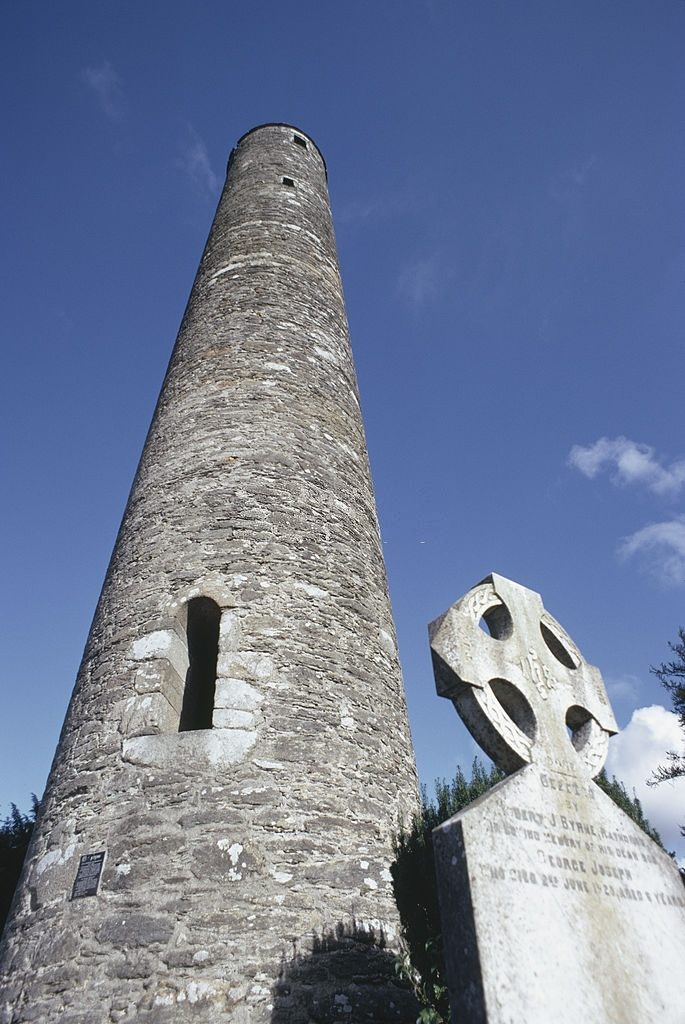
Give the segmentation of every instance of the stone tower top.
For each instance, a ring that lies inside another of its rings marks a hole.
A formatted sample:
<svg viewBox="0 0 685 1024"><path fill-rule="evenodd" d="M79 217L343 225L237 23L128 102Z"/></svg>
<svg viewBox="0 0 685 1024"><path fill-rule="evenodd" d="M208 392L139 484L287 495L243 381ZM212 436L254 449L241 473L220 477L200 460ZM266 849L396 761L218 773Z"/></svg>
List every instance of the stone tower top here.
<svg viewBox="0 0 685 1024"><path fill-rule="evenodd" d="M271 129L284 129L285 131L278 134L288 135L292 132L294 137L298 137L314 148L318 154L322 162L327 178L327 167L325 159L320 149L312 137L293 124L272 122L256 126L245 133L239 138L229 156L228 166L230 169L230 164L233 156L246 139L256 133Z"/></svg>

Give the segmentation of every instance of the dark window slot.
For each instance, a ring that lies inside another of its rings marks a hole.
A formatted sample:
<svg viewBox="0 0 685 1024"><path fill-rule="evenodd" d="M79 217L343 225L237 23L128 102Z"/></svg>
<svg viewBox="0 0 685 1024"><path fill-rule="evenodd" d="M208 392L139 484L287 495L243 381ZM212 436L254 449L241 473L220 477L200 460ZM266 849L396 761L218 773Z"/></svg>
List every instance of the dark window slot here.
<svg viewBox="0 0 685 1024"><path fill-rule="evenodd" d="M305 139L297 135L293 135L293 142L298 145L304 149L307 149L307 143Z"/></svg>
<svg viewBox="0 0 685 1024"><path fill-rule="evenodd" d="M215 695L221 609L211 598L199 597L191 600L187 607L187 635L189 666L185 684L179 731L187 731L212 728Z"/></svg>
<svg viewBox="0 0 685 1024"><path fill-rule="evenodd" d="M282 179L282 183L287 186L292 187L296 186L295 185L294 179L287 177L284 176Z"/></svg>

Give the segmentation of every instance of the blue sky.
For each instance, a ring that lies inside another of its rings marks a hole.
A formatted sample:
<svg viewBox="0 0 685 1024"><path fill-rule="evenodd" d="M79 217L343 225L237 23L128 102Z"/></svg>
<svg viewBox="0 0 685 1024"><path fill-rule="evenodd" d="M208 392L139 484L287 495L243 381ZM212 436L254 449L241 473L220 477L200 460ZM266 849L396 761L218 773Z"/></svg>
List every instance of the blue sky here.
<svg viewBox="0 0 685 1024"><path fill-rule="evenodd" d="M643 797L649 815L679 852L677 823L685 820L684 784L646 791L642 783L665 749L681 741L664 692L649 673L685 621L685 444L682 427L682 358L685 202L682 193L685 3L675 0L443 0L376 2L76 2L23 2L4 9L0 75L5 99L2 281L4 286L3 379L3 712L0 718L0 812L42 790L126 497L223 179L228 153L240 134L262 121L294 122L314 137L327 159L340 258L419 767L425 783L469 764L476 750L449 704L434 695L425 625L493 569L537 590L606 680L623 733L610 763Z"/></svg>

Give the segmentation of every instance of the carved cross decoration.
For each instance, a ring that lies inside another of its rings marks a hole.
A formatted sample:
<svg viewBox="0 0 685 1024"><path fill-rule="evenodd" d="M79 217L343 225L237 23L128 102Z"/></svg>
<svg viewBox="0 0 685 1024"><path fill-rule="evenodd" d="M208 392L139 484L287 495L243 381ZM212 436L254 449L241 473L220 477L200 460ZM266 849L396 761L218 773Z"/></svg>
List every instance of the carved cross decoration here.
<svg viewBox="0 0 685 1024"><path fill-rule="evenodd" d="M586 662L565 630L545 610L539 594L494 573L477 585L429 627L433 665L438 693L451 699L474 738L498 766L508 774L532 762L569 774L596 776L605 762L609 737L618 730L599 669ZM482 619L490 634L478 626Z"/></svg>

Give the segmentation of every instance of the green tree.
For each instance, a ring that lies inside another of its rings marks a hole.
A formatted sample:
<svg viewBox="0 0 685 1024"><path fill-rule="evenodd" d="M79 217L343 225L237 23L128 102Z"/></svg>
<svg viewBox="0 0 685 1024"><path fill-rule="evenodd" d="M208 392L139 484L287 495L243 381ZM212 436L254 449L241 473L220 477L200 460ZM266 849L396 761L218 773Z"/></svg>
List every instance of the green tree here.
<svg viewBox="0 0 685 1024"><path fill-rule="evenodd" d="M23 814L15 804L11 803L11 812L0 824L0 934L8 914L16 886L20 875L29 841L34 827L38 802L34 793L32 808L28 815Z"/></svg>
<svg viewBox="0 0 685 1024"><path fill-rule="evenodd" d="M395 860L391 868L395 896L401 920L404 951L398 965L400 971L410 982L422 1006L421 1024L441 1024L449 1019L449 1010L438 899L433 859L432 830L483 794L506 776L494 766L488 770L476 757L472 766L471 778L467 779L460 765L452 782L435 780L435 799L428 799L426 788L422 787L422 809L408 828L401 830L395 841Z"/></svg>
<svg viewBox="0 0 685 1024"><path fill-rule="evenodd" d="M628 794L625 785L613 775L610 781L603 768L595 780L596 784L652 839L663 849L663 843L659 833L650 824L644 815L640 801L634 791L632 797Z"/></svg>
<svg viewBox="0 0 685 1024"><path fill-rule="evenodd" d="M437 889L433 859L432 830L486 792L506 776L496 767L487 768L475 757L469 780L459 766L453 781L437 780L435 784L435 799L429 799L424 786L422 790L422 810L408 828L401 830L395 841L395 860L391 868L394 892L402 927L403 952L398 961L398 970L411 984L423 1008L417 1024L446 1024L449 1019L449 1007ZM639 798L629 795L624 785L614 777L610 780L603 770L596 780L597 785L655 841L663 847L660 837L644 816Z"/></svg>
<svg viewBox="0 0 685 1024"><path fill-rule="evenodd" d="M674 643L669 642L669 647L676 657L671 662L663 662L659 665L651 667L651 671L670 694L674 711L678 717L681 728L685 731L685 630L681 628L678 632L680 638ZM685 776L685 756L674 751L667 753L667 761L665 765L658 766L650 781L652 785L667 780ZM685 836L685 826L681 826L681 832Z"/></svg>

